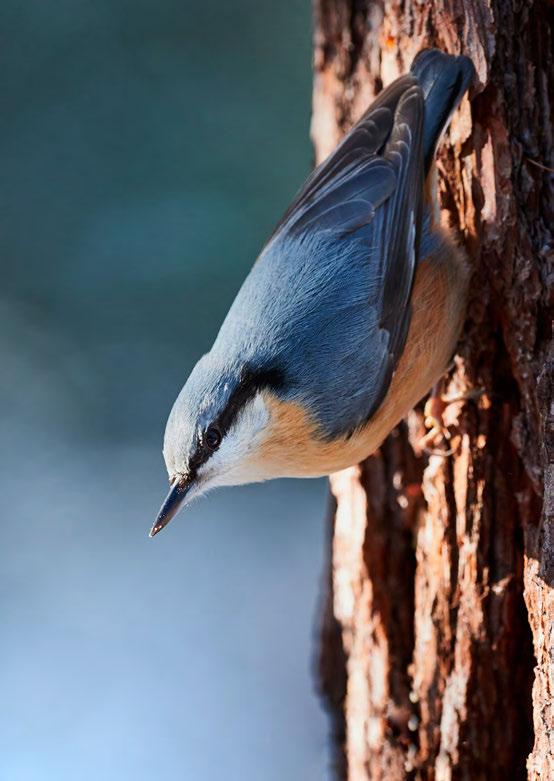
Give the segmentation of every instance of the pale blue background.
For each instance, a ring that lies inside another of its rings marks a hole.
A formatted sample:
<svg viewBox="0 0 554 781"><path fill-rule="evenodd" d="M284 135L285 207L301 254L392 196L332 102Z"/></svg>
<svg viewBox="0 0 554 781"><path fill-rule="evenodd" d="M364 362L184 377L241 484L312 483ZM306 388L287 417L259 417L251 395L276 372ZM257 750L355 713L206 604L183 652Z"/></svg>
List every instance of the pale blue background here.
<svg viewBox="0 0 554 781"><path fill-rule="evenodd" d="M325 482L283 482L218 492L194 506L153 541L145 535L168 485L160 452L163 425L174 397L196 358L209 347L223 316L265 237L310 168L311 17L309 0L264 1L108 0L4 0L1 11L0 234L2 281L0 288L0 507L4 526L0 560L2 627L0 654L0 781L285 781L317 781L327 776L327 723L313 689L312 661L324 547Z"/></svg>

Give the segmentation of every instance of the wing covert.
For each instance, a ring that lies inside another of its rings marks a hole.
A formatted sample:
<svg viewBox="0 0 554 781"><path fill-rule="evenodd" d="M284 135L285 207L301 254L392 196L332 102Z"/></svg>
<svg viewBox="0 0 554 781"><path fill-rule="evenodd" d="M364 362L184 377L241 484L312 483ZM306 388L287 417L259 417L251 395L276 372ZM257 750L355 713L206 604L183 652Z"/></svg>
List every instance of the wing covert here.
<svg viewBox="0 0 554 781"><path fill-rule="evenodd" d="M423 150L422 146L424 105L421 89L411 75L399 79L383 92L370 109L346 136L329 158L313 172L277 226L268 243L274 245L282 239L301 238L307 234L318 233L320 239L336 242L363 242L367 252L367 271L377 282L368 305L376 311L379 333L368 333L368 350L372 351L372 376L362 379L367 390L352 421L352 429L362 424L375 412L386 394L406 340L410 319L410 300L418 254L423 194Z"/></svg>

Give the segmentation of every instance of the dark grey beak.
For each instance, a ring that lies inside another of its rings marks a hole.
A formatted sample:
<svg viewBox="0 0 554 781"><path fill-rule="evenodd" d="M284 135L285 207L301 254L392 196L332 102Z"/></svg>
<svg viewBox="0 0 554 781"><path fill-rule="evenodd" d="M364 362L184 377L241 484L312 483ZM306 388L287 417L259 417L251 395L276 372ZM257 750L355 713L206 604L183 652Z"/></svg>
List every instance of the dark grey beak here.
<svg viewBox="0 0 554 781"><path fill-rule="evenodd" d="M184 500L192 484L192 479L186 477L182 477L175 480L163 504L151 529L148 535L152 538L166 526L180 510L184 502Z"/></svg>

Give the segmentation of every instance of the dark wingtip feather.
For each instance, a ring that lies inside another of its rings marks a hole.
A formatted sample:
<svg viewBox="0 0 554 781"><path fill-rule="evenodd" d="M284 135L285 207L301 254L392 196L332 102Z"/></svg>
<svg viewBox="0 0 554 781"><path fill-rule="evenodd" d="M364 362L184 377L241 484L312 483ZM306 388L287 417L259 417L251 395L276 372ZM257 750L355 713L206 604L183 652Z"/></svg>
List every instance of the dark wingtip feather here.
<svg viewBox="0 0 554 781"><path fill-rule="evenodd" d="M433 160L436 146L452 115L475 78L475 69L471 60L465 56L453 56L436 49L424 49L417 54L410 69L411 73L418 81L423 92L425 103L424 145L425 168L428 170Z"/></svg>

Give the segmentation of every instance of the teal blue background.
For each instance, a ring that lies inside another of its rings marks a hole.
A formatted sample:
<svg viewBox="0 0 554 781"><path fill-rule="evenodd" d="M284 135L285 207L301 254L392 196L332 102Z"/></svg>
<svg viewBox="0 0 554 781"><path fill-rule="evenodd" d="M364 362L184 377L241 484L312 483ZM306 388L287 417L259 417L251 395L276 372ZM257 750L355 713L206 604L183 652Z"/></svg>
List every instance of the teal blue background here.
<svg viewBox="0 0 554 781"><path fill-rule="evenodd" d="M315 694L311 668L324 545L325 482L281 482L217 492L191 508L153 541L145 536L168 486L160 451L163 429L170 405L196 359L209 348L227 308L268 234L310 168L311 10L308 0L215 2L123 0L4 0L1 11L0 238L2 273L0 291L0 386L2 551L0 557L2 636L0 655L0 780L23 781L318 780L326 775L327 724Z"/></svg>

